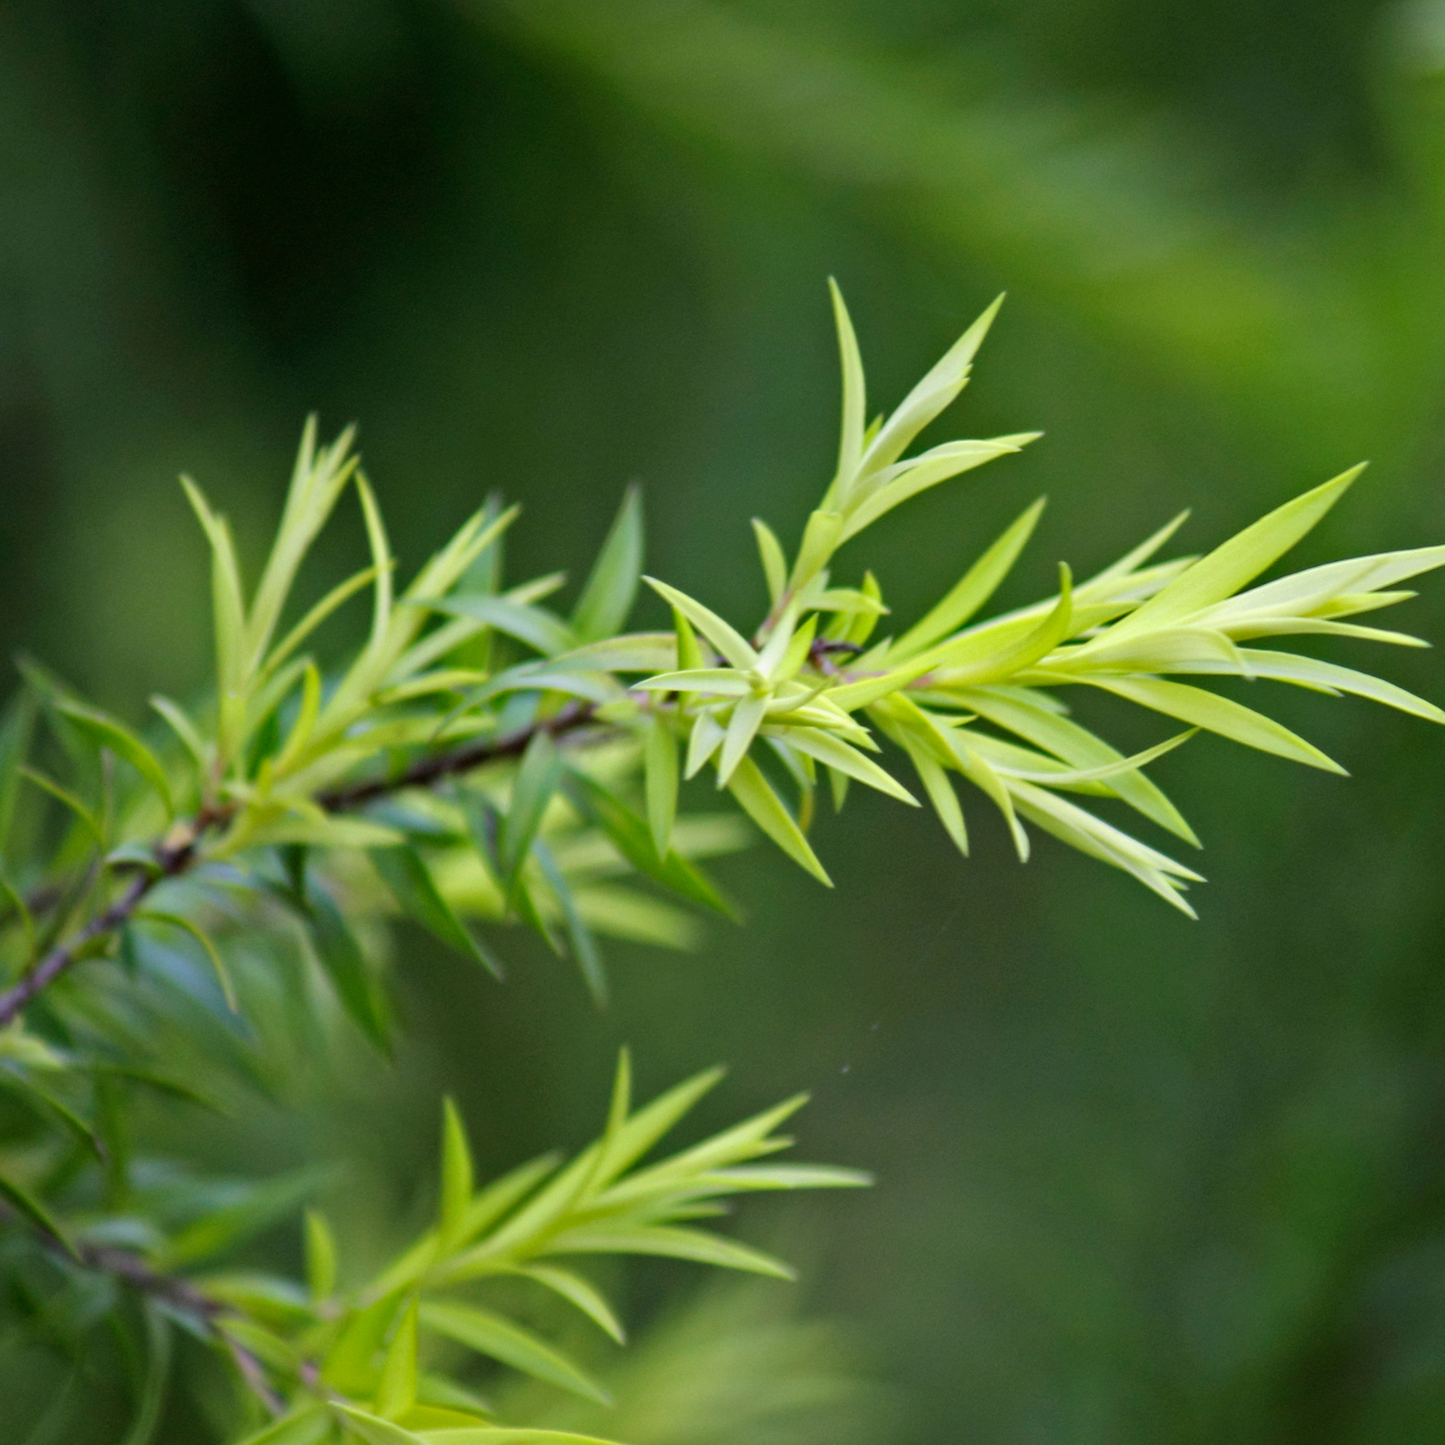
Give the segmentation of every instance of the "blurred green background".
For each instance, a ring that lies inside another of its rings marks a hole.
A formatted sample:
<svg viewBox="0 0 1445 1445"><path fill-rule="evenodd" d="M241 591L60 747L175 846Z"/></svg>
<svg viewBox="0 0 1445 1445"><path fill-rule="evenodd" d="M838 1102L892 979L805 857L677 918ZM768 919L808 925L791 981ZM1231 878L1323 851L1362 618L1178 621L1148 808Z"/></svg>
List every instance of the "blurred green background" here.
<svg viewBox="0 0 1445 1445"><path fill-rule="evenodd" d="M947 435L1047 429L1042 444L917 502L872 532L869 555L898 614L912 617L1036 494L1053 501L1004 604L1047 592L1057 558L1093 570L1188 504L1192 549L1367 455L1375 464L1299 560L1445 540L1445 4L1315 0L468 0L5 0L0 13L0 644L32 651L133 719L151 690L192 693L207 677L206 562L174 477L188 470L229 510L254 560L275 517L303 414L334 430L354 418L404 566L416 563L494 488L527 505L510 552L512 576L587 564L629 478L646 485L650 569L732 614L763 600L746 517L758 512L792 538L829 473L838 404L824 277L836 274L852 304L877 405L891 403L1000 288L1011 297ZM1445 1438L1445 737L1415 719L1302 694L1280 712L1353 770L1346 781L1202 739L1155 769L1208 843L1193 925L1119 875L1044 840L1026 869L981 807L967 865L932 821L869 796L817 828L835 893L760 850L721 869L751 917L687 958L613 946L614 1006L599 1016L572 975L520 940L503 990L404 936L399 951L414 1042L400 1069L332 1099L234 1124L208 1147L268 1169L314 1154L358 1159L352 1214L404 1217L431 1157L437 1092L459 1094L489 1164L588 1137L618 1042L631 1041L648 1089L719 1059L734 1071L706 1112L714 1125L801 1087L816 1097L799 1124L805 1155L877 1170L873 1192L744 1213L743 1232L779 1242L807 1265L793 1308L846 1321L861 1371L890 1390L870 1442L1432 1442ZM1391 679L1445 701L1435 653L1373 659ZM1434 579L1399 625L1445 638L1445 589ZM326 542L317 576L360 552L352 518ZM1163 735L1102 707L1091 714L1127 744ZM688 1275L643 1272L637 1304ZM737 1445L806 1438L744 1430Z"/></svg>

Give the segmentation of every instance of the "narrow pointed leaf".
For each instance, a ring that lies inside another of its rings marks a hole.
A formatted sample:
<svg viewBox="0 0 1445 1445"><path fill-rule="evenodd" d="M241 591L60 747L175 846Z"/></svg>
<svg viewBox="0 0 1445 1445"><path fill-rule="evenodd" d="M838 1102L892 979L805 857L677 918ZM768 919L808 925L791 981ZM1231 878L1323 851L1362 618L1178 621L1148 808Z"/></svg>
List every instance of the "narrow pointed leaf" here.
<svg viewBox="0 0 1445 1445"><path fill-rule="evenodd" d="M1001 645L994 644L986 631L968 635L925 655L938 659L941 652L947 648L946 674L952 686L1002 681L1041 660L1068 638L1076 628L1070 572L1066 564L1060 564L1060 594L1052 609L1024 635Z"/></svg>
<svg viewBox="0 0 1445 1445"><path fill-rule="evenodd" d="M514 892L521 868L529 853L562 776L562 766L556 745L546 729L538 729L528 743L515 776L507 813L501 827L499 846L504 885L510 897Z"/></svg>
<svg viewBox="0 0 1445 1445"><path fill-rule="evenodd" d="M643 577L652 588L706 638L733 667L746 670L757 665L757 652L732 626L702 604L667 584L650 577ZM679 667L685 666L680 654Z"/></svg>
<svg viewBox="0 0 1445 1445"><path fill-rule="evenodd" d="M736 766L728 783L729 790L749 817L791 858L829 888L832 883L793 817L751 758L744 756Z"/></svg>
<svg viewBox="0 0 1445 1445"><path fill-rule="evenodd" d="M847 712L856 711L907 686L922 676L932 665L928 658L911 660L900 667L890 669L875 677L864 678L829 689L825 696L831 704Z"/></svg>
<svg viewBox="0 0 1445 1445"><path fill-rule="evenodd" d="M608 1394L568 1358L527 1331L500 1316L465 1305L427 1301L420 1306L420 1321L424 1327L527 1374L599 1403L611 1403Z"/></svg>
<svg viewBox="0 0 1445 1445"><path fill-rule="evenodd" d="M841 512L819 508L810 514L789 583L795 594L801 593L827 564L840 543L845 520Z"/></svg>
<svg viewBox="0 0 1445 1445"><path fill-rule="evenodd" d="M1363 470L1363 463L1281 506L1198 561L1106 634L1113 640L1154 630L1228 598L1266 569L1313 528Z"/></svg>
<svg viewBox="0 0 1445 1445"><path fill-rule="evenodd" d="M590 1187L594 1192L609 1184L643 1156L723 1078L723 1069L713 1068L695 1075L670 1089L631 1116L609 1137L590 1182Z"/></svg>
<svg viewBox="0 0 1445 1445"><path fill-rule="evenodd" d="M940 821L954 843L966 858L969 853L968 837L962 809L952 783L945 771L929 753L910 741L907 745L907 751Z"/></svg>
<svg viewBox="0 0 1445 1445"><path fill-rule="evenodd" d="M1243 648L1242 656L1255 677L1331 689L1365 698L1436 723L1445 723L1445 710L1389 682L1358 671L1302 655ZM1224 668L1195 664L1178 671L1201 672L1223 671Z"/></svg>
<svg viewBox="0 0 1445 1445"><path fill-rule="evenodd" d="M562 911L569 941L585 983L598 1007L605 1007L608 1000L607 980L600 950L592 933L577 904L573 891L550 849L539 840L533 844L533 853Z"/></svg>
<svg viewBox="0 0 1445 1445"><path fill-rule="evenodd" d="M215 944L197 924L183 915L158 911L148 908L135 914L137 919L166 924L187 933L200 945L213 971L228 1008L234 1013L240 1011L233 981L226 965Z"/></svg>
<svg viewBox="0 0 1445 1445"><path fill-rule="evenodd" d="M305 1252L308 1287L312 1300L319 1302L330 1298L336 1287L337 1275L337 1252L333 1234L325 1215L314 1209L307 1209L305 1217Z"/></svg>
<svg viewBox="0 0 1445 1445"><path fill-rule="evenodd" d="M427 601L427 608L454 616L473 618L524 643L543 655L552 656L574 650L579 640L570 628L552 613L534 605L518 602L509 598L482 594L457 594Z"/></svg>
<svg viewBox="0 0 1445 1445"><path fill-rule="evenodd" d="M420 1438L424 1445L615 1445L617 1443L600 1438L544 1429L479 1426L480 1427L422 1431Z"/></svg>
<svg viewBox="0 0 1445 1445"><path fill-rule="evenodd" d="M349 1435L370 1445L427 1445L424 1437L372 1413L344 1404L336 1404L331 1407L342 1418Z"/></svg>
<svg viewBox="0 0 1445 1445"><path fill-rule="evenodd" d="M776 536L764 521L753 517L751 524L755 534L771 602L776 607L787 585L787 566L782 548Z"/></svg>
<svg viewBox="0 0 1445 1445"><path fill-rule="evenodd" d="M381 1416L393 1420L402 1415L415 1403L418 1378L418 1306L414 1300L403 1313L384 1361L375 1399L375 1409Z"/></svg>
<svg viewBox="0 0 1445 1445"><path fill-rule="evenodd" d="M1097 818L1057 794L1022 782L1016 784L1016 803L1021 812L1033 822L1071 846L1130 874L1167 902L1191 918L1196 916L1181 892L1185 880L1197 880L1199 876Z"/></svg>
<svg viewBox="0 0 1445 1445"><path fill-rule="evenodd" d="M850 509L839 535L839 543L849 540L887 513L925 490L1005 455L1016 453L1037 438L1040 433L1025 433L990 439L947 443L906 463L901 463L884 474L886 482Z"/></svg>
<svg viewBox="0 0 1445 1445"><path fill-rule="evenodd" d="M365 476L358 471L355 475L357 493L361 501L368 542L372 555L372 569L374 573L374 595L373 618L369 649L379 649L384 642L391 618L393 599L392 575L393 563L383 521L373 493Z"/></svg>
<svg viewBox="0 0 1445 1445"><path fill-rule="evenodd" d="M1093 685L1151 709L1239 742L1246 746L1327 771L1344 774L1345 770L1322 752L1275 721L1236 702L1195 687L1157 679L1137 678L1112 678L1101 676L1086 679Z"/></svg>
<svg viewBox="0 0 1445 1445"><path fill-rule="evenodd" d="M145 779L161 798L168 816L174 816L174 804L164 769L151 751L128 729L99 710L74 703L60 701L55 705L79 730L129 764Z"/></svg>
<svg viewBox="0 0 1445 1445"><path fill-rule="evenodd" d="M705 906L726 914L733 912L719 891L697 866L674 850L663 859L658 856L649 825L606 788L586 774L573 769L568 775L569 792L584 813L603 829L625 859L639 872L651 877L668 888Z"/></svg>
<svg viewBox="0 0 1445 1445"><path fill-rule="evenodd" d="M1103 590L1110 584L1133 573L1153 556L1174 534L1190 516L1190 511L1186 509L1178 514L1168 523L1111 565L1082 584L1079 589L1081 593Z"/></svg>
<svg viewBox="0 0 1445 1445"><path fill-rule="evenodd" d="M1019 860L1027 863L1031 850L1028 836L1018 819L1010 790L984 757L955 735L952 741L960 769L969 780L990 798L1003 816L1011 834Z"/></svg>
<svg viewBox="0 0 1445 1445"><path fill-rule="evenodd" d="M1027 769L995 764L997 770L1007 777L1017 778L1049 787L1067 787L1090 783L1110 781L1122 773L1139 770L1159 757L1183 744L1195 735L1197 729L1191 729L1137 754L1088 769L1079 769L1031 771Z"/></svg>
<svg viewBox="0 0 1445 1445"><path fill-rule="evenodd" d="M880 613L869 610L854 615L842 640L860 648L870 638L879 620ZM881 605L881 590L873 572L869 570L864 575L861 592L864 597Z"/></svg>
<svg viewBox="0 0 1445 1445"><path fill-rule="evenodd" d="M392 1022L387 1002L343 916L328 896L315 887L309 889L302 908L315 954L345 1011L378 1049L389 1056L392 1048Z"/></svg>
<svg viewBox="0 0 1445 1445"><path fill-rule="evenodd" d="M621 1323L604 1297L587 1281L575 1273L555 1266L537 1264L519 1267L517 1273L542 1285L568 1301L595 1323L618 1344L625 1344L625 1332Z"/></svg>
<svg viewBox="0 0 1445 1445"><path fill-rule="evenodd" d="M754 685L746 675L734 669L702 668L663 673L643 680L634 685L639 690L659 692L695 692L724 697L746 697L754 691Z"/></svg>
<svg viewBox="0 0 1445 1445"><path fill-rule="evenodd" d="M722 743L726 735L726 730L718 720L711 708L699 711L694 721L690 736L683 777L690 779L698 773Z"/></svg>
<svg viewBox="0 0 1445 1445"><path fill-rule="evenodd" d="M790 1280L796 1276L788 1266L768 1255L732 1240L696 1229L659 1226L610 1228L604 1225L568 1231L553 1243L551 1252L563 1254L591 1254L610 1253L669 1257Z"/></svg>
<svg viewBox="0 0 1445 1445"><path fill-rule="evenodd" d="M920 432L954 400L967 382L972 362L1004 300L1000 295L979 317L912 390L868 445L861 468L865 472L875 471L897 460Z"/></svg>
<svg viewBox="0 0 1445 1445"><path fill-rule="evenodd" d="M80 822L98 845L104 847L106 841L100 822L86 805L72 792L32 767L21 765L17 770L17 774L41 788L68 809Z"/></svg>
<svg viewBox="0 0 1445 1445"><path fill-rule="evenodd" d="M699 1178L698 1183L718 1192L851 1188L868 1188L875 1183L873 1176L863 1171L836 1167L805 1164L768 1164L764 1165L743 1165L715 1170Z"/></svg>
<svg viewBox="0 0 1445 1445"><path fill-rule="evenodd" d="M371 849L369 857L404 912L444 944L471 959L496 976L495 964L481 948L441 894L425 863L415 849L408 845Z"/></svg>
<svg viewBox="0 0 1445 1445"><path fill-rule="evenodd" d="M268 656L262 675L271 676L311 634L334 612L348 600L373 582L376 574L373 566L359 571L336 586L311 608Z"/></svg>
<svg viewBox="0 0 1445 1445"><path fill-rule="evenodd" d="M979 558L944 598L894 644L889 653L890 658L902 660L927 647L965 624L991 596L1007 575L1030 538L1047 500L1041 497L1014 521L1010 526Z"/></svg>
<svg viewBox="0 0 1445 1445"><path fill-rule="evenodd" d="M245 631L245 610L238 566L228 526L224 519L213 513L202 493L188 477L181 477L181 483L206 535L212 554L212 587L218 673L223 692L223 711L228 702L244 701L236 691L240 685Z"/></svg>
<svg viewBox="0 0 1445 1445"><path fill-rule="evenodd" d="M1076 767L1087 768L1118 762L1124 755L1082 727L1052 709L1057 706L1048 694L1003 688L981 688L959 693L960 701L972 711ZM1140 774L1123 773L1109 779L1109 789L1145 817L1199 848L1199 839L1181 814L1153 781Z"/></svg>
<svg viewBox="0 0 1445 1445"><path fill-rule="evenodd" d="M625 634L586 644L549 659L549 669L627 673L656 673L682 665L677 662L677 640L674 632L648 632Z"/></svg>
<svg viewBox="0 0 1445 1445"><path fill-rule="evenodd" d="M842 413L836 478L825 502L831 507L845 500L863 455L866 408L866 391L863 367L855 332L840 289L831 277L829 287L838 339L842 374Z"/></svg>
<svg viewBox="0 0 1445 1445"><path fill-rule="evenodd" d="M0 1172L0 1197L46 1235L56 1240L73 1259L79 1260L79 1256L67 1233L41 1201L28 1190L15 1181Z"/></svg>
<svg viewBox="0 0 1445 1445"><path fill-rule="evenodd" d="M918 806L918 800L893 777L863 754L821 729L794 727L779 732L789 746L888 795L913 806Z"/></svg>
<svg viewBox="0 0 1445 1445"><path fill-rule="evenodd" d="M717 785L720 789L727 784L738 764L746 755L766 713L768 696L754 694L739 700L734 706L732 716L727 727L717 765Z"/></svg>
<svg viewBox="0 0 1445 1445"><path fill-rule="evenodd" d="M193 721L180 705L161 695L155 695L150 698L150 705L162 716L185 747L198 769L203 771L207 761L206 745Z"/></svg>
<svg viewBox="0 0 1445 1445"><path fill-rule="evenodd" d="M684 614L674 605L671 609L673 617L676 642L676 670L693 670L703 667L705 663L700 646L697 641L692 625Z"/></svg>
<svg viewBox="0 0 1445 1445"><path fill-rule="evenodd" d="M312 1402L287 1413L284 1417L269 1424L256 1433L246 1436L239 1445L320 1445L332 1437L332 1415L324 1406Z"/></svg>
<svg viewBox="0 0 1445 1445"><path fill-rule="evenodd" d="M441 1164L439 1230L443 1241L455 1239L465 1221L467 1208L472 1198L474 1183L472 1158L465 1126L454 1100L449 1096L443 1100L443 1130Z"/></svg>
<svg viewBox="0 0 1445 1445"><path fill-rule="evenodd" d="M628 488L624 500L576 606L571 622L572 630L579 640L587 642L609 637L621 631L634 600L640 578L643 555L643 518L640 488L634 484Z"/></svg>

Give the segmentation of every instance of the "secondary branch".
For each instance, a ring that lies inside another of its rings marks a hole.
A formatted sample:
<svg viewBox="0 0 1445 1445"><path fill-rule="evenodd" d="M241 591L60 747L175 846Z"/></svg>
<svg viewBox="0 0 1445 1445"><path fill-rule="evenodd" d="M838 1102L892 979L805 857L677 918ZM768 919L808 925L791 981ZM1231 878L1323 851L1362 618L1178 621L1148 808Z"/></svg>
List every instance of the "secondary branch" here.
<svg viewBox="0 0 1445 1445"><path fill-rule="evenodd" d="M93 917L74 934L42 957L28 973L0 996L0 1028L9 1025L40 994L128 922L151 891L162 882L186 872L198 858L198 842L207 831L229 820L232 810L215 810L198 816L172 832L173 842L159 844L154 851L157 867L140 872L108 907ZM573 703L547 719L500 736L471 742L452 750L420 758L396 775L367 780L322 793L316 801L329 812L349 812L377 799L412 787L428 787L496 760L519 756L539 731L555 736L578 730L594 720L592 705Z"/></svg>

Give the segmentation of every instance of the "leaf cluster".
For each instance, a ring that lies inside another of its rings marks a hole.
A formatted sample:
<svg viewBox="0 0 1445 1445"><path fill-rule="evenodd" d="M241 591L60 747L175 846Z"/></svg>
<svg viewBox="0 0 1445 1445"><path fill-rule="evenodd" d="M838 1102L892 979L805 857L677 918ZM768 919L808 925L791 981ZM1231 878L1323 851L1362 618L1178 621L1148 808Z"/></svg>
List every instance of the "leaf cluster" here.
<svg viewBox="0 0 1445 1445"><path fill-rule="evenodd" d="M625 1330L609 1300L572 1262L586 1255L659 1255L787 1279L791 1272L774 1258L695 1224L724 1212L724 1199L749 1192L866 1185L866 1175L817 1166L754 1163L791 1143L772 1131L804 1101L796 1098L657 1163L638 1164L721 1076L716 1069L696 1076L635 1111L631 1108L629 1060L623 1052L602 1137L568 1162L544 1155L477 1189L463 1121L452 1103L445 1104L437 1212L429 1228L368 1282L339 1293L337 1247L323 1215L307 1214L307 1284L259 1275L208 1276L197 1282L206 1294L236 1308L218 1324L221 1334L264 1361L288 1403L284 1415L248 1438L247 1445L353 1437L364 1441L501 1440L523 1436L496 1423L486 1397L458 1383L472 1357L492 1361L588 1400L609 1403L604 1389L564 1351L486 1303L489 1285L519 1280L564 1302L612 1340L622 1344ZM569 1438L536 1431L537 1439Z"/></svg>

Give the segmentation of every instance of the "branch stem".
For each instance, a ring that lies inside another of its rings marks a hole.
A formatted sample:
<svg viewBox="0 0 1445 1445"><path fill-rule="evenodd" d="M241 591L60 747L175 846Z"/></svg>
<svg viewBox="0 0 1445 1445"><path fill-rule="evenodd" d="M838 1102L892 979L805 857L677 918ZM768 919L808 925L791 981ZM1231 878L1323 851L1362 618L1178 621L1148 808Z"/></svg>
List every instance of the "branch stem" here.
<svg viewBox="0 0 1445 1445"><path fill-rule="evenodd" d="M140 872L114 901L63 942L51 949L15 984L0 994L0 1029L12 1023L37 996L89 954L92 946L123 928L155 886L188 870L197 859L199 841L208 830L228 820L234 810L214 807L176 828L153 850L158 867ZM546 719L497 737L471 742L457 748L418 759L397 775L358 782L319 795L316 801L328 812L349 812L379 798L413 787L429 787L493 761L521 755L537 732L546 732L554 737L583 728L593 720L594 710L590 704L572 703Z"/></svg>

